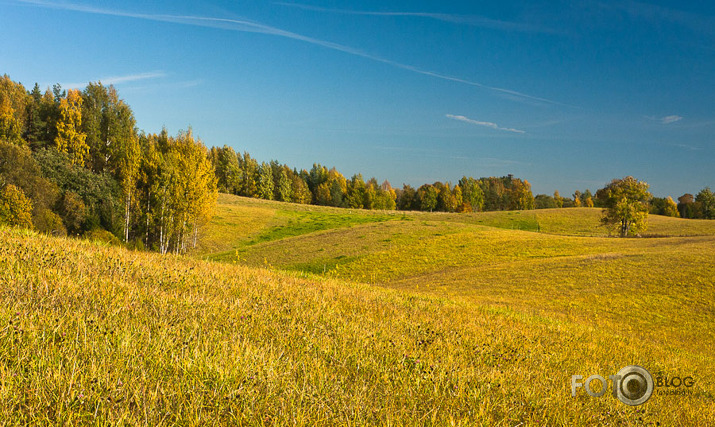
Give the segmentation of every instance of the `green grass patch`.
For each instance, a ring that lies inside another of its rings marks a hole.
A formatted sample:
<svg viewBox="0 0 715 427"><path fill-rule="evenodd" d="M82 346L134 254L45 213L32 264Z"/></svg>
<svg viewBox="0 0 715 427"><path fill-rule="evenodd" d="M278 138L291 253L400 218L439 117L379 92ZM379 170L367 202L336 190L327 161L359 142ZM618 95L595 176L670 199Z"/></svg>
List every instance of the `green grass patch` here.
<svg viewBox="0 0 715 427"><path fill-rule="evenodd" d="M393 212L387 213L359 210L352 210L277 202L239 197L221 193L218 200L217 213L209 224L201 230L202 236L199 247L192 251L192 255L203 258L221 261L230 262L240 259L248 247L260 244L332 229L348 228L356 225L402 219L402 216Z"/></svg>
<svg viewBox="0 0 715 427"><path fill-rule="evenodd" d="M350 227L361 224L387 221L397 219L393 215L364 215L359 212L353 212L331 213L318 211L316 212L311 212L287 210L278 210L274 219L276 223L282 225L275 225L268 228L249 240L245 245L251 245L278 240L290 237L298 236L313 233L319 231L337 229Z"/></svg>

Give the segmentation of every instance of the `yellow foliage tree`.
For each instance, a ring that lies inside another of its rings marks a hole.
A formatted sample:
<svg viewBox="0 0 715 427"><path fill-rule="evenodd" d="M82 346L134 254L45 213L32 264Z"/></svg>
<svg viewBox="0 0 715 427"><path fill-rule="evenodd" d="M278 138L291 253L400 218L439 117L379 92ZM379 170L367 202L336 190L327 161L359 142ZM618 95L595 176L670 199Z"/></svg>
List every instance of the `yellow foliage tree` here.
<svg viewBox="0 0 715 427"><path fill-rule="evenodd" d="M15 116L14 111L9 99L6 97L0 101L0 140L5 140L12 143L19 143L22 141L21 136L21 125Z"/></svg>
<svg viewBox="0 0 715 427"><path fill-rule="evenodd" d="M0 140L4 140L16 144L20 145L24 144L23 139L24 126L27 120L27 116L26 112L29 100L29 97L24 87L19 83L15 83L6 74L0 78Z"/></svg>
<svg viewBox="0 0 715 427"><path fill-rule="evenodd" d="M562 208L563 206L563 201L564 203L563 197L561 197L557 189L554 193L553 197L555 201L558 208Z"/></svg>
<svg viewBox="0 0 715 427"><path fill-rule="evenodd" d="M668 196L665 203L664 210L663 214L666 216L675 217L680 217L679 211L678 210L677 205L674 201L670 196Z"/></svg>
<svg viewBox="0 0 715 427"><path fill-rule="evenodd" d="M0 224L29 228L33 228L32 219L32 212L33 206L31 200L27 198L21 189L11 184L7 184L0 192Z"/></svg>
<svg viewBox="0 0 715 427"><path fill-rule="evenodd" d="M60 117L56 124L57 132L55 143L58 150L69 154L73 164L84 165L84 162L89 152L89 147L86 141L86 134L81 131L82 118L81 109L83 101L79 90L69 90L66 97L61 100L59 108L60 112Z"/></svg>
<svg viewBox="0 0 715 427"><path fill-rule="evenodd" d="M159 225L159 247L162 254L172 250L176 253L184 253L191 242L195 248L197 242L199 228L212 217L217 195L217 180L211 163L208 159L206 147L199 141L195 141L190 128L187 132L181 132L177 138L168 138L167 151L161 160L158 192L159 200L157 221Z"/></svg>

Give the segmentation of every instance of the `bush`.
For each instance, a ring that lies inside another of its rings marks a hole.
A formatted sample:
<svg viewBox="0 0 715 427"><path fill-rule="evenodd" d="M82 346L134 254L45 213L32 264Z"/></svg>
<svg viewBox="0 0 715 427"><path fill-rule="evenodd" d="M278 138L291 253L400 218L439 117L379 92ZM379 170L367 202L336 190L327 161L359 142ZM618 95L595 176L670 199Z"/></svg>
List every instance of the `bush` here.
<svg viewBox="0 0 715 427"><path fill-rule="evenodd" d="M29 228L33 228L32 219L32 203L25 195L21 189L11 184L7 184L0 192L0 224Z"/></svg>
<svg viewBox="0 0 715 427"><path fill-rule="evenodd" d="M140 251L144 251L146 250L145 245L142 239L140 237L129 242L126 246L130 249Z"/></svg>
<svg viewBox="0 0 715 427"><path fill-rule="evenodd" d="M121 241L114 235L110 232L106 230L100 228L96 228L84 234L84 236L87 240L91 240L103 242L118 246L122 245Z"/></svg>
<svg viewBox="0 0 715 427"><path fill-rule="evenodd" d="M60 192L56 185L41 176L41 171L31 152L28 148L4 143L0 141L0 183L12 184L21 189L25 196L31 200L34 208L33 217L36 217L44 209L52 208L56 203Z"/></svg>
<svg viewBox="0 0 715 427"><path fill-rule="evenodd" d="M63 224L62 218L54 212L48 209L43 208L36 211L33 217L33 222L37 230L41 232L55 236L66 236L67 231Z"/></svg>
<svg viewBox="0 0 715 427"><path fill-rule="evenodd" d="M75 193L71 192L66 192L60 202L59 210L68 233L71 235L80 235L85 229L85 224L87 217L87 209L81 197Z"/></svg>
<svg viewBox="0 0 715 427"><path fill-rule="evenodd" d="M123 225L121 221L123 217L120 189L116 180L107 173L95 173L78 165L73 165L68 157L64 154L52 149L42 149L33 154L44 176L55 184L65 194L69 192L76 194L81 199L85 206L85 217L83 221L83 230L90 230L96 228L101 228L117 232L121 230ZM59 209L61 216L65 219L64 213ZM72 233L68 225L68 232Z"/></svg>
<svg viewBox="0 0 715 427"><path fill-rule="evenodd" d="M535 208L540 209L557 208L558 206L556 200L551 196L543 194L540 194L535 197Z"/></svg>

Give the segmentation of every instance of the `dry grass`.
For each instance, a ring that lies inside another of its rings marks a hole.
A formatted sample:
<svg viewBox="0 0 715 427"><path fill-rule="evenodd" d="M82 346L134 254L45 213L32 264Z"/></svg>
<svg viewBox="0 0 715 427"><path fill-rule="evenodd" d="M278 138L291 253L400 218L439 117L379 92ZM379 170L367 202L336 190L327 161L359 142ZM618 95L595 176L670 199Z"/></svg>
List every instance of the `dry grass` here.
<svg viewBox="0 0 715 427"><path fill-rule="evenodd" d="M715 417L713 335L715 329L714 236L651 239L623 239L565 236L495 228L466 223L487 213L456 218L450 215L351 213L232 198L232 212L220 211L213 242L201 255L206 257L211 247L242 251L238 262L293 269L325 267L327 277L187 258L134 252L76 240L55 238L0 228L0 425L44 424L163 425L708 425ZM612 398L570 397L570 375L609 375L630 364L646 366L652 373L693 377L696 382L689 396L654 396L643 406L629 407ZM568 211L569 222L589 221ZM696 224L696 229L708 231L709 224ZM661 226L679 231L674 222Z"/></svg>

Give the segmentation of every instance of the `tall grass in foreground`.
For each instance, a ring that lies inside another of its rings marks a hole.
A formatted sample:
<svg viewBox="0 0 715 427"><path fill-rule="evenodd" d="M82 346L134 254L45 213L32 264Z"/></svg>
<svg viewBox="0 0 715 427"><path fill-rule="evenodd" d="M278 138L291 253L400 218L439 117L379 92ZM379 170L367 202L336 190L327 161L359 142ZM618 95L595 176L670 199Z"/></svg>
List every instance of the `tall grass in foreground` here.
<svg viewBox="0 0 715 427"><path fill-rule="evenodd" d="M569 322L521 314L507 309L490 309L462 300L449 300L328 279L302 279L292 275L245 267L127 251L75 240L58 239L0 228L0 425L44 424L157 425L589 425L705 425L715 418L712 384L713 366L680 357L680 350L637 341ZM695 374L694 397L657 397L635 409L610 398L570 397L570 375L610 374L634 362L655 371Z"/></svg>

